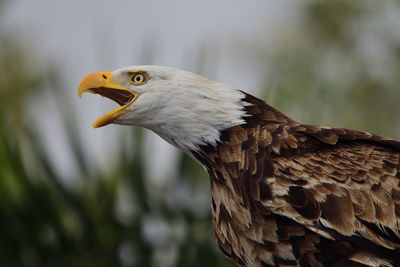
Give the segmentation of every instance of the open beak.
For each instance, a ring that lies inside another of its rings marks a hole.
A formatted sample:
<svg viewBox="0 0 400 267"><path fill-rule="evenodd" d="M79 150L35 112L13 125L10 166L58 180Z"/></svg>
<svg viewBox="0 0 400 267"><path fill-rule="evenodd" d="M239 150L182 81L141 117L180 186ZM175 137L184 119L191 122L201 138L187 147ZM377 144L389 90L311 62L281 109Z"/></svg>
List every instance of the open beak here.
<svg viewBox="0 0 400 267"><path fill-rule="evenodd" d="M120 116L128 112L125 108L134 102L139 95L129 90L117 83L115 83L110 80L112 73L110 72L96 72L90 74L83 78L83 79L79 85L78 92L79 97L81 98L83 93L87 92L95 94L99 94L112 100L118 103L120 107L104 115L99 118L94 122L93 127L96 128L104 126L109 124L113 122Z"/></svg>

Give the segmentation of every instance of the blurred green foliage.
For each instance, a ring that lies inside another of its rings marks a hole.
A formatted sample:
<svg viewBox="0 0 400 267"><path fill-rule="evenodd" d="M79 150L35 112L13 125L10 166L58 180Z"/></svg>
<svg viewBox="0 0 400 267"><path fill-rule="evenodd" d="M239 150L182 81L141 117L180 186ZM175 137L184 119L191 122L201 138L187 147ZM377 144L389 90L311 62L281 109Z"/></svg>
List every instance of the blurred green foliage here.
<svg viewBox="0 0 400 267"><path fill-rule="evenodd" d="M201 167L191 159L182 155L177 166L179 176L162 192L155 192L146 184L144 163L143 132L139 129L132 129L131 137L137 145L128 153L121 143L121 160L111 173L90 172L71 111L61 92L55 93L67 132L68 142L78 163L79 185L77 191L63 185L59 171L52 165L44 144L26 114L26 104L33 94L44 93L45 84L50 82L53 88L63 88L61 80L56 71L36 71L30 56L19 40L0 31L0 172L0 262L1 266L233 266L215 247L210 212L200 212L194 207L171 199L171 195L176 194L178 187L190 197L197 195L209 196L206 174ZM277 39L274 51L257 51L265 57L267 101L300 121L319 124L323 123L372 131L399 138L400 94L400 42L381 28L387 26L379 20L387 13L387 5L383 2L334 0L336 1L310 1L304 5L301 18L292 36ZM385 55L385 61L380 62L380 57L372 58L368 53L371 43Z"/></svg>
<svg viewBox="0 0 400 267"><path fill-rule="evenodd" d="M394 138L400 138L399 122L400 118L399 91L400 77L400 41L395 29L399 26L393 18L399 16L400 6L398 1L357 1L336 0L332 1L312 1L305 5L301 17L293 28L290 35L277 39L275 46L267 51L258 50L265 58L267 69L265 77L266 98L268 102L297 120L304 123L359 129Z"/></svg>

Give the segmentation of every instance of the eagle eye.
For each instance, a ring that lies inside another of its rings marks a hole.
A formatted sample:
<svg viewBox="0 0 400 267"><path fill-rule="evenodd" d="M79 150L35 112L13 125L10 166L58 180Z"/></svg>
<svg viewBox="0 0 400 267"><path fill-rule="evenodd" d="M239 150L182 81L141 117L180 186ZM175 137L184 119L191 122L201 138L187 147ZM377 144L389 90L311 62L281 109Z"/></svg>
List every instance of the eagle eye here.
<svg viewBox="0 0 400 267"><path fill-rule="evenodd" d="M141 85L147 82L148 78L147 74L144 72L133 72L131 78L131 83L135 85Z"/></svg>

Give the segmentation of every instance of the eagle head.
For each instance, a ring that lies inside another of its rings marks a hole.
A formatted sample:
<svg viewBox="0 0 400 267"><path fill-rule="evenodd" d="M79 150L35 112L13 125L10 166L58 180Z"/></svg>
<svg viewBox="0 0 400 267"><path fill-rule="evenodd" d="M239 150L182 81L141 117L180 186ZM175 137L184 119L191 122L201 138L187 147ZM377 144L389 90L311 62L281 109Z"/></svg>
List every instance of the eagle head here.
<svg viewBox="0 0 400 267"><path fill-rule="evenodd" d="M220 139L220 132L233 126L243 124L245 113L244 108L247 104L242 100L246 97L244 93L232 87L205 78L189 72L168 67L156 66L130 66L111 72L98 72L87 75L80 83L78 93L80 98L84 92L88 92L101 95L117 102L120 107L98 118L94 123L95 128L104 126L112 123L124 125L133 125L148 128L159 135L170 143L189 154L198 149L200 145L215 145Z"/></svg>

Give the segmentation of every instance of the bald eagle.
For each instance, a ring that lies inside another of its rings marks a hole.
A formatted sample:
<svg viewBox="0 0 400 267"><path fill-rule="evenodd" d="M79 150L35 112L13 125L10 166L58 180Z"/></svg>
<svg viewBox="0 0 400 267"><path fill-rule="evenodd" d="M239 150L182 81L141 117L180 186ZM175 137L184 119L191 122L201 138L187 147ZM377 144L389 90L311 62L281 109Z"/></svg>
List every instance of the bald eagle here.
<svg viewBox="0 0 400 267"><path fill-rule="evenodd" d="M111 123L140 126L149 129L202 164L210 176L212 199L212 217L215 237L222 252L240 266L400 266L400 235L399 231L400 215L400 142L361 131L301 124L248 93L186 71L160 66L131 66L111 72L98 72L87 75L79 85L79 96L86 92L102 95L118 103L120 107L95 120L94 127L100 127Z"/></svg>

